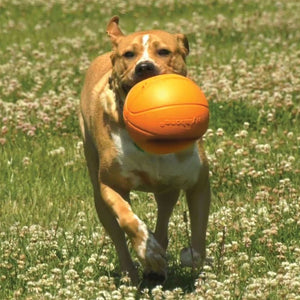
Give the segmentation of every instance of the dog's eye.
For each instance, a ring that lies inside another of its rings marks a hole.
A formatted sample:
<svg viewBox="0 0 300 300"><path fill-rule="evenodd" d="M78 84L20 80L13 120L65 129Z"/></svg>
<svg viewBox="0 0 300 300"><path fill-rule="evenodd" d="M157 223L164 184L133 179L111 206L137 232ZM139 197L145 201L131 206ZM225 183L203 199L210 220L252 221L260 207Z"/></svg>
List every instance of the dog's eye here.
<svg viewBox="0 0 300 300"><path fill-rule="evenodd" d="M133 58L135 55L136 54L132 51L127 51L122 55L126 58Z"/></svg>
<svg viewBox="0 0 300 300"><path fill-rule="evenodd" d="M172 52L170 50L166 49L162 48L164 49L160 49L157 51L158 55L163 56L167 56Z"/></svg>

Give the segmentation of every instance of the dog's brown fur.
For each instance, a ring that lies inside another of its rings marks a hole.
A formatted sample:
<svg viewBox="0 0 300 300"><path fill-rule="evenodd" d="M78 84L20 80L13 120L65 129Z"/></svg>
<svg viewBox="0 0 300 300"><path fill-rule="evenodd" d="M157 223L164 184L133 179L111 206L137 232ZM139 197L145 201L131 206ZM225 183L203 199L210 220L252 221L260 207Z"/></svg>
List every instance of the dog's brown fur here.
<svg viewBox="0 0 300 300"><path fill-rule="evenodd" d="M139 150L127 134L122 116L122 110L126 95L132 86L141 80L160 74L174 73L183 75L187 74L185 59L189 51L188 41L183 34L171 34L164 31L154 30L134 33L126 36L121 31L118 25L119 17L113 17L106 28L113 46L112 51L100 56L93 61L87 72L81 98L80 123L84 141L84 149L90 176L94 190L95 205L101 222L113 241L118 254L122 271L128 272L133 282L138 283L138 273L133 263L128 250L124 232L128 236L144 269L145 274L156 274L162 278L166 277L166 262L165 253L168 243L168 237L167 232L169 219L181 189L185 191L190 212L192 237L191 242L192 248L186 248L181 251L182 264L192 266L200 266L205 256L205 240L210 200L210 193L208 175L208 164L201 141L196 142L194 146L182 152L165 155L153 155ZM158 207L157 225L154 233L150 232L143 221L138 218L131 209L129 197L130 190L153 191Z"/></svg>

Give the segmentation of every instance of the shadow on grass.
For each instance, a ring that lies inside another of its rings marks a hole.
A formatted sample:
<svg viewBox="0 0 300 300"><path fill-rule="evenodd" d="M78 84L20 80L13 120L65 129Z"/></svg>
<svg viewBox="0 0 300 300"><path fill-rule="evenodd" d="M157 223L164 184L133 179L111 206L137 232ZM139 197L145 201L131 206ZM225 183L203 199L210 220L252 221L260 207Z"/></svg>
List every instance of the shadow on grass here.
<svg viewBox="0 0 300 300"><path fill-rule="evenodd" d="M168 277L166 281L163 286L164 291L165 290L172 290L176 288L181 288L184 293L190 293L194 291L195 287L195 280L198 278L199 272L195 271L193 271L189 268L182 268L181 266L175 265L168 268Z"/></svg>
<svg viewBox="0 0 300 300"><path fill-rule="evenodd" d="M163 283L159 281L144 279L139 283L138 289L141 293L144 289L148 289L150 291L157 286L162 286L162 290L164 291L168 290L171 291L177 288L181 288L184 294L192 293L195 289L195 281L199 276L199 272L190 270L189 268L183 268L177 265L173 265L168 268L168 275L167 280ZM121 285L121 278L119 274L114 272L111 276L113 276L117 286Z"/></svg>

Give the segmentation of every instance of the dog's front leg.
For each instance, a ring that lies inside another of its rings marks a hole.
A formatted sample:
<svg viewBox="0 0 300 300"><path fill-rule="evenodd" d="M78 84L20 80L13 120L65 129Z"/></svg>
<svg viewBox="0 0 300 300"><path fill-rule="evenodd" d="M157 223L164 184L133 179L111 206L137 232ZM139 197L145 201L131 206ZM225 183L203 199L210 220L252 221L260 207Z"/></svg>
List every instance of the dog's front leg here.
<svg viewBox="0 0 300 300"><path fill-rule="evenodd" d="M147 228L144 222L139 219L133 212L129 203L117 192L107 185L101 183L100 188L102 198L115 216L121 228L129 237L140 261L146 270L150 270L164 277L166 276L166 266L165 251L156 240L151 232Z"/></svg>

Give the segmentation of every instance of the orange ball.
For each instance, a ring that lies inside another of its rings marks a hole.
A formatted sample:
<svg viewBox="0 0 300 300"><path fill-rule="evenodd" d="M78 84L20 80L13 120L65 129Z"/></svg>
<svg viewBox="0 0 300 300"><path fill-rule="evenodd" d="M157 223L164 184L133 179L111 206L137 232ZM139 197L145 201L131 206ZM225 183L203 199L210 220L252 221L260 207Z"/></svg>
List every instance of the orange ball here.
<svg viewBox="0 0 300 300"><path fill-rule="evenodd" d="M123 116L127 131L136 144L145 151L157 154L163 154L177 152L182 150L190 146L205 133L208 127L209 117L209 112L208 103L203 92L193 81L184 76L173 74L165 74L152 77L137 83L129 92L124 103Z"/></svg>

